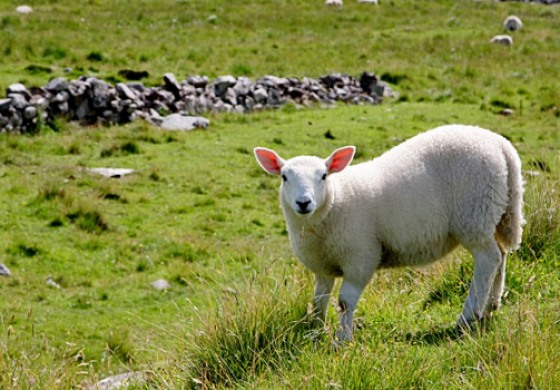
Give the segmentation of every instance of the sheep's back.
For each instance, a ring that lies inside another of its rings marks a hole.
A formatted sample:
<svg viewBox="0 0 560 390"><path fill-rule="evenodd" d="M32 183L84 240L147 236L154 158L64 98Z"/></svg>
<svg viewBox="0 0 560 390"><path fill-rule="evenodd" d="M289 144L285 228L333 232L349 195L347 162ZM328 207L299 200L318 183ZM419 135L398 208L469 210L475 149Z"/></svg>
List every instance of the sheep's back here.
<svg viewBox="0 0 560 390"><path fill-rule="evenodd" d="M448 253L459 243L469 245L493 235L497 225L505 212L508 200L507 165L502 150L509 143L503 137L476 127L452 125L438 128L416 136L392 149L374 160L347 168L346 175L340 177L339 187L344 188L342 192L360 226L371 230L371 240L378 241L386 255L386 265L417 264L429 262Z"/></svg>

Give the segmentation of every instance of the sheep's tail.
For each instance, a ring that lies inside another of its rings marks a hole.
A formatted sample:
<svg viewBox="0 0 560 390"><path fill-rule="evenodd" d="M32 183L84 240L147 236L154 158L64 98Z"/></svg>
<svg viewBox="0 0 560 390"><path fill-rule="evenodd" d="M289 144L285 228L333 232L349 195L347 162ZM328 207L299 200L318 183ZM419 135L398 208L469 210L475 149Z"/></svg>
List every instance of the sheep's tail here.
<svg viewBox="0 0 560 390"><path fill-rule="evenodd" d="M505 212L496 228L496 237L501 249L503 253L518 249L521 243L523 226L525 222L523 215L523 181L521 171L521 162L518 154L511 144L508 142L503 145L503 151L507 165L508 194L509 196L508 204Z"/></svg>

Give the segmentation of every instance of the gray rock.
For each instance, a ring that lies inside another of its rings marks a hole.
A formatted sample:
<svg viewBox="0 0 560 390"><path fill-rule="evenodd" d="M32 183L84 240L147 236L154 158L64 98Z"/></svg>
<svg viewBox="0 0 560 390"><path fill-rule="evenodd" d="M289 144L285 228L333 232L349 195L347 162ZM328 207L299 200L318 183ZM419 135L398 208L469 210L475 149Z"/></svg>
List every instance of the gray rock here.
<svg viewBox="0 0 560 390"><path fill-rule="evenodd" d="M10 98L6 98L4 99L0 99L0 113L8 113L11 106L12 99Z"/></svg>
<svg viewBox="0 0 560 390"><path fill-rule="evenodd" d="M220 113L225 112L227 111L225 103L221 100L217 100L212 104L212 108L211 109L212 113Z"/></svg>
<svg viewBox="0 0 560 390"><path fill-rule="evenodd" d="M226 102L232 105L236 105L237 103L237 95L234 89L235 88L228 88L225 94L224 98L225 102Z"/></svg>
<svg viewBox="0 0 560 390"><path fill-rule="evenodd" d="M130 82L126 84L129 88L139 93L145 92L146 88L142 82Z"/></svg>
<svg viewBox="0 0 560 390"><path fill-rule="evenodd" d="M189 77L188 76L187 81L188 83L196 88L204 88L207 86L208 82L208 77L204 76L196 75L194 75Z"/></svg>
<svg viewBox="0 0 560 390"><path fill-rule="evenodd" d="M2 263L0 263L0 276L11 276L11 272L10 271L6 265Z"/></svg>
<svg viewBox="0 0 560 390"><path fill-rule="evenodd" d="M274 88L282 87L286 86L288 83L288 79L284 78L282 78L270 75L267 75L258 80L256 84L261 85L267 87L276 87Z"/></svg>
<svg viewBox="0 0 560 390"><path fill-rule="evenodd" d="M78 120L81 120L91 115L91 111L90 110L88 101L84 99L77 106L75 112L75 114Z"/></svg>
<svg viewBox="0 0 560 390"><path fill-rule="evenodd" d="M254 99L252 97L248 96L245 99L245 105L246 111L253 111L256 103Z"/></svg>
<svg viewBox="0 0 560 390"><path fill-rule="evenodd" d="M217 78L214 82L214 90L215 96L222 97L230 87L233 87L236 83L236 78L230 75L225 75L227 76L222 76Z"/></svg>
<svg viewBox="0 0 560 390"><path fill-rule="evenodd" d="M196 97L191 95L185 97L185 112L189 114L190 115L194 115L196 112Z"/></svg>
<svg viewBox="0 0 560 390"><path fill-rule="evenodd" d="M68 92L66 91L62 91L58 93L57 93L54 98L54 101L60 103L66 102L68 101L70 96Z"/></svg>
<svg viewBox="0 0 560 390"><path fill-rule="evenodd" d="M133 90L129 88L130 87L123 83L117 83L116 85L116 89L118 93L121 98L134 100L137 96L133 91Z"/></svg>
<svg viewBox="0 0 560 390"><path fill-rule="evenodd" d="M208 109L208 102L205 96L203 95L202 95L197 98L195 106L196 110L196 112L201 114L202 113L206 112Z"/></svg>
<svg viewBox="0 0 560 390"><path fill-rule="evenodd" d="M23 113L23 117L28 120L31 120L37 117L37 109L33 106L29 106L25 108Z"/></svg>
<svg viewBox="0 0 560 390"><path fill-rule="evenodd" d="M7 89L7 93L8 95L14 93L24 94L28 94L27 88L22 84L20 83L13 83L15 84L11 84Z"/></svg>
<svg viewBox="0 0 560 390"><path fill-rule="evenodd" d="M69 85L68 81L64 78L60 77L52 79L51 79L45 87L46 90L53 93L57 93L64 90L68 89Z"/></svg>
<svg viewBox="0 0 560 390"><path fill-rule="evenodd" d="M268 91L268 95L266 100L267 104L268 105L272 107L276 107L280 106L283 102L283 98L282 100L279 90L275 88L270 88Z"/></svg>
<svg viewBox="0 0 560 390"><path fill-rule="evenodd" d="M239 77L236 83L233 88L235 92L238 96L245 96L249 94L250 88L253 83L252 82L249 78L245 77Z"/></svg>
<svg viewBox="0 0 560 390"><path fill-rule="evenodd" d="M207 128L210 122L208 119L202 117L188 116L183 115L179 114L171 114L163 118L159 126L164 129L168 130L177 131L187 131L192 130L198 128Z"/></svg>
<svg viewBox="0 0 560 390"><path fill-rule="evenodd" d="M178 83L174 74L170 73L166 73L163 78L164 80L164 88L171 93L172 93L174 98L176 99L180 99L180 91L181 89Z"/></svg>
<svg viewBox="0 0 560 390"><path fill-rule="evenodd" d="M10 94L9 96L11 100L11 105L18 110L23 110L27 105L28 107L28 102L26 98L23 95L19 94Z"/></svg>
<svg viewBox="0 0 560 390"><path fill-rule="evenodd" d="M268 97L268 93L265 88L260 87L253 91L253 97L256 103L261 103L259 104L265 103Z"/></svg>

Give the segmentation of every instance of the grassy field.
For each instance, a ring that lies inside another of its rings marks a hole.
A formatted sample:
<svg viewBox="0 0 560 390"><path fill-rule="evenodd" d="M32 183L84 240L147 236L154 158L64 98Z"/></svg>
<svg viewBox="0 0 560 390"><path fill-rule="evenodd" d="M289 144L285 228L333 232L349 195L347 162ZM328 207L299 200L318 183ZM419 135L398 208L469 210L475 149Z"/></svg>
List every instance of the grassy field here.
<svg viewBox="0 0 560 390"><path fill-rule="evenodd" d="M0 277L0 388L85 388L108 375L141 370L147 388L528 388L553 389L560 381L560 194L559 180L560 82L560 8L517 3L459 1L382 1L377 7L346 1L343 9L326 8L321 0L213 1L95 0L79 2L46 0L30 2L35 11L23 17L13 12L19 1L0 3L0 91L13 82L42 86L52 77L88 74L117 82L121 68L149 71L148 85L160 84L164 73L173 72L180 80L191 74L316 77L335 71L356 75L367 69L388 80L401 97L376 106L343 106L300 110L292 106L256 114L212 116L208 130L185 133L167 133L139 121L122 127L83 128L62 121L59 133L44 129L34 136L0 135L0 261L11 269L12 277ZM428 268L378 272L358 304L356 342L335 353L331 348L336 318L334 306L329 316L330 330L314 330L304 319L313 288L313 278L293 256L278 203L276 178L265 175L251 156L254 145L273 147L286 157L304 153L326 156L336 147L349 144L358 146L357 162L370 159L418 132L446 123L475 124L492 129L511 139L521 154L526 182L526 224L522 249L509 259L504 306L487 328L461 338L452 331L472 274L471 257L463 250ZM489 44L508 14L518 14L526 27L513 35L513 47ZM135 168L135 173L117 181L86 172L91 167ZM159 292L149 285L161 277L170 282L172 288ZM515 110L513 116L496 115L503 107Z"/></svg>

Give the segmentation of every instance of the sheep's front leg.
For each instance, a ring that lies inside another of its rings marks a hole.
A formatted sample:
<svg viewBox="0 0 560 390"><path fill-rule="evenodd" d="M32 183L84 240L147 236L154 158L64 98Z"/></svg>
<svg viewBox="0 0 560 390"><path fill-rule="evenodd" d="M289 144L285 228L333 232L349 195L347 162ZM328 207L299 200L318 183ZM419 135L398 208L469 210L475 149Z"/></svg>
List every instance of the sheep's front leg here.
<svg viewBox="0 0 560 390"><path fill-rule="evenodd" d="M335 278L326 276L315 275L316 279L315 283L314 302L314 310L313 314L317 322L323 324L325 320L328 308L330 298L333 287L335 282Z"/></svg>
<svg viewBox="0 0 560 390"><path fill-rule="evenodd" d="M339 329L337 331L337 338L339 342L352 341L353 325L353 318L355 309L358 301L365 287L365 285L351 281L345 278L342 284L339 297L340 321Z"/></svg>

